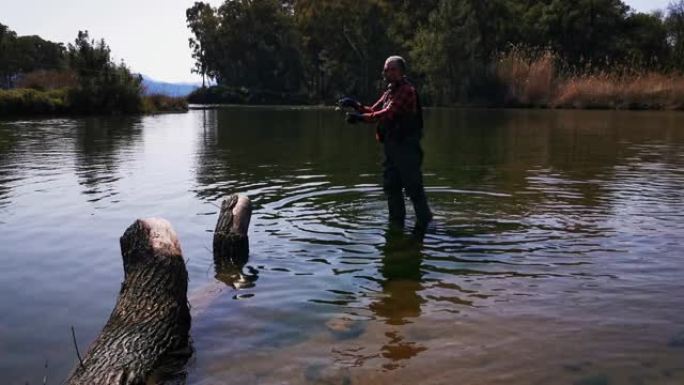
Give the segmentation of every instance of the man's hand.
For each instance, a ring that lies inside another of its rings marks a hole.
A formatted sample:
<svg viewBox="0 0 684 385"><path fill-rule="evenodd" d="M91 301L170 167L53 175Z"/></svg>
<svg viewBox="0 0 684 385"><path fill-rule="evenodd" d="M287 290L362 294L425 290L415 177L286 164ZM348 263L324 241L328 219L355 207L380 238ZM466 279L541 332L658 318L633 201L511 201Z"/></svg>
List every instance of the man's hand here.
<svg viewBox="0 0 684 385"><path fill-rule="evenodd" d="M347 97L343 97L338 101L338 105L343 108L353 108L358 111L361 107L361 103L357 100L353 98Z"/></svg>
<svg viewBox="0 0 684 385"><path fill-rule="evenodd" d="M346 122L350 124L354 124L365 121L364 120L363 115L359 113L346 113Z"/></svg>

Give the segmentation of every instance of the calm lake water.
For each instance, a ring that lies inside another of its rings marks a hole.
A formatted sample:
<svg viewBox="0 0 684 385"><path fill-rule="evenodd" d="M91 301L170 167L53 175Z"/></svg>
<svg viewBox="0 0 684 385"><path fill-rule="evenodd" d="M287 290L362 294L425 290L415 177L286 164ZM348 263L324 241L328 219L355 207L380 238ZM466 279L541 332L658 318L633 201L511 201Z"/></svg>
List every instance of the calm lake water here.
<svg viewBox="0 0 684 385"><path fill-rule="evenodd" d="M115 302L123 275L118 238L137 217L161 216L171 221L180 238L189 271L195 355L189 365L188 384L684 384L684 113L457 110L436 109L426 112L425 167L427 192L436 215L435 226L420 245L409 236L387 231L385 202L379 185L380 148L374 141L371 127L347 126L338 112L324 109L226 108L152 117L0 121L0 369L3 384L22 384L61 383L76 362L70 328L74 326L82 353L102 328ZM248 194L256 206L250 231L251 257L245 272L259 276L252 287L237 288L230 273L215 271L210 248L220 200L230 193Z"/></svg>

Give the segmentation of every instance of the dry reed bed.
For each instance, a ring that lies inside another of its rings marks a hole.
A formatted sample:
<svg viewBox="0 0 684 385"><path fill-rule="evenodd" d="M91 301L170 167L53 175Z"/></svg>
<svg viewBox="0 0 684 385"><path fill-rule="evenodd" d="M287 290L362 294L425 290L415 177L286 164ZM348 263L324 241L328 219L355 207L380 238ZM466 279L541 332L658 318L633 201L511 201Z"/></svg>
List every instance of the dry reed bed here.
<svg viewBox="0 0 684 385"><path fill-rule="evenodd" d="M559 71L557 57L549 51L534 55L529 55L517 50L501 56L496 64L495 76L505 90L504 103L509 106L553 108L600 109L664 109L679 110L684 109L684 75L676 73L661 73L650 71L632 71L621 68L613 72L585 70L581 71Z"/></svg>

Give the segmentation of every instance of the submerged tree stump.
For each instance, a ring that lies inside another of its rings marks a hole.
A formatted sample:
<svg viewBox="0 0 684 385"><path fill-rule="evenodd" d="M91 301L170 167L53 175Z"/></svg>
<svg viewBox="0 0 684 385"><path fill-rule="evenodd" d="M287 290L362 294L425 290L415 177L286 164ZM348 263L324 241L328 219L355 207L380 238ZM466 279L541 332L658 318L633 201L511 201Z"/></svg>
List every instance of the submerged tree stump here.
<svg viewBox="0 0 684 385"><path fill-rule="evenodd" d="M190 356L189 332L191 321L187 299L187 286L188 276L177 236L169 223L162 219L139 219L127 229L120 240L125 275L116 305L109 319L100 334L90 347L86 355L67 381L68 385L125 384L144 384L159 376L164 377L164 373L182 367Z"/></svg>
<svg viewBox="0 0 684 385"><path fill-rule="evenodd" d="M217 270L227 267L241 267L247 262L249 254L249 247L248 232L252 209L251 201L247 197L239 195L232 195L223 201L220 209L219 218L215 230L213 240L213 252L214 260Z"/></svg>

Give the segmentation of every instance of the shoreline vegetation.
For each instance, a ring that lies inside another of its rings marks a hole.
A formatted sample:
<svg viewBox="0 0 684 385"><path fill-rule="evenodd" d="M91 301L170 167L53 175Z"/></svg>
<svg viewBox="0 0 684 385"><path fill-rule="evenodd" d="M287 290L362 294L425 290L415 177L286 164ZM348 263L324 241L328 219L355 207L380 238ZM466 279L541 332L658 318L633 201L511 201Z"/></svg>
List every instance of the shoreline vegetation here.
<svg viewBox="0 0 684 385"><path fill-rule="evenodd" d="M191 71L202 76L203 84L186 98L149 94L140 75L133 74L124 63L113 63L106 41L90 39L87 31L80 31L74 42L66 45L45 40L37 36L20 36L0 23L0 115L67 114L132 114L187 111L190 104L297 105L333 105L341 96L353 96L370 104L377 99L383 87L379 72L387 55L400 54L408 59L410 79L417 85L424 106L587 109L684 110L684 0L673 1L665 10L648 13L636 12L621 0L580 0L573 2L541 0L427 0L419 2L332 0L226 0L217 7L199 1L186 10L186 22L191 34L189 44L195 64Z"/></svg>
<svg viewBox="0 0 684 385"><path fill-rule="evenodd" d="M96 41L90 38L87 31L79 31L76 39L65 47L61 44L46 41L37 36L18 36L6 26L0 24L0 116L61 115L88 115L103 114L110 115L170 112L183 112L188 110L187 99L157 95L147 95L141 75L133 74L125 64L112 62L110 47L102 40Z"/></svg>
<svg viewBox="0 0 684 385"><path fill-rule="evenodd" d="M531 55L523 50L516 49L498 58L495 69L495 78L502 93L496 106L522 108L630 110L684 110L684 75L678 72L661 72L653 70L636 70L625 67L609 69L596 69L588 68L582 71L562 71L562 61L554 52L547 51Z"/></svg>
<svg viewBox="0 0 684 385"><path fill-rule="evenodd" d="M491 99L437 106L443 107L508 108L571 109L626 110L675 110L684 111L684 75L677 72L664 73L646 70L639 71L626 68L616 69L612 72L587 68L584 72L570 71L563 72L562 60L555 54L550 51L535 53L522 49L514 49L499 57L493 68L492 77L489 83L495 94ZM190 104L208 105L321 105L315 100L307 99L307 95L272 92L217 85L194 90L187 98Z"/></svg>
<svg viewBox="0 0 684 385"><path fill-rule="evenodd" d="M408 60L410 78L418 87L424 106L462 106L540 108L663 109L684 109L684 0L673 1L666 9L649 13L637 12L621 0L550 1L546 0L428 0L417 2L330 0L230 0L216 6L199 1L186 10L186 21L191 33L190 46L195 63L193 71L214 86L197 90L189 97L190 103L302 104L332 104L341 96L352 96L369 103L376 100L381 91L380 70L389 54L400 54Z"/></svg>
<svg viewBox="0 0 684 385"><path fill-rule="evenodd" d="M104 114L108 115L127 114L149 114L179 112L185 112L189 111L187 99L178 97L173 97L157 94L141 96L139 104L129 109L119 109L115 106L109 109L96 109L85 111L70 96L79 91L67 88L43 90L28 88L18 88L7 90L0 90L0 116L22 116L45 115L83 115Z"/></svg>

